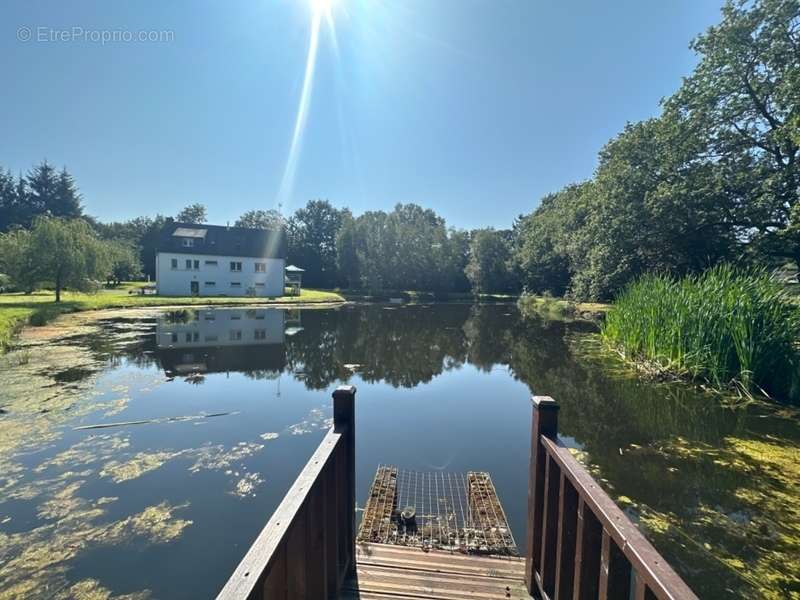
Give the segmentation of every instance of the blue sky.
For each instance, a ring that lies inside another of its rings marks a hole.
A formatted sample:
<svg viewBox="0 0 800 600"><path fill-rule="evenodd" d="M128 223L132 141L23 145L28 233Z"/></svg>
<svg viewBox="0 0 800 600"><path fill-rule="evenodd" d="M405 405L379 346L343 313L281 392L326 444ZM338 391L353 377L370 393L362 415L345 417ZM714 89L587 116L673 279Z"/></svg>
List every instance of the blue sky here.
<svg viewBox="0 0 800 600"><path fill-rule="evenodd" d="M455 227L509 226L515 216L532 211L545 193L591 176L599 148L626 123L658 114L660 99L674 91L697 60L687 46L693 37L718 20L721 0L571 0L336 0L331 9L337 44L322 18L314 80L293 178L282 187L304 79L313 15L312 0L211 1L5 0L0 7L0 54L2 61L0 164L17 173L44 158L71 171L81 187L87 212L109 221L145 214L174 214L187 203L206 203L211 223L231 222L247 209L273 207L280 199L287 214L311 198L326 198L355 212L391 208L396 202L415 202L434 209ZM92 41L110 30L169 32L161 42Z"/></svg>

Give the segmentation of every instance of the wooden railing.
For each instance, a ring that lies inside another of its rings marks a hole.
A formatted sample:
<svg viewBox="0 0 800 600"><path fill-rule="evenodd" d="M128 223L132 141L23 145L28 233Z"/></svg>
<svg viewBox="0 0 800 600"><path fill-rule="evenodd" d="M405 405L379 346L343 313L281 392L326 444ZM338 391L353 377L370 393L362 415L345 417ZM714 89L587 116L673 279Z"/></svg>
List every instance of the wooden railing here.
<svg viewBox="0 0 800 600"><path fill-rule="evenodd" d="M270 599L275 600L336 598L343 582L355 571L355 490L354 403L356 389L352 386L342 386L333 393L333 428L329 431L218 596L218 600Z"/></svg>
<svg viewBox="0 0 800 600"><path fill-rule="evenodd" d="M696 596L585 469L559 441L557 435L558 404L550 397L533 397L533 410L528 502L528 521L526 567L526 584L531 595L549 600L618 599L653 600L696 600Z"/></svg>

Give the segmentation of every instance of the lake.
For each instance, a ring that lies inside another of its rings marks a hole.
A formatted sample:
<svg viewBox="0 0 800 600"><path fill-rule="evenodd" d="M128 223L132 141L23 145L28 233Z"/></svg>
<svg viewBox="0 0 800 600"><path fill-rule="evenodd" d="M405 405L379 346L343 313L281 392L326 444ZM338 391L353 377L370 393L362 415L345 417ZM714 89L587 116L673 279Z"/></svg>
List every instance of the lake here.
<svg viewBox="0 0 800 600"><path fill-rule="evenodd" d="M410 470L455 472L490 471L518 545L524 541L532 394L553 396L560 404L559 433L701 598L784 598L800 593L800 423L796 409L756 402L737 408L715 396L678 383L644 383L612 359L598 358L594 325L525 318L513 304L349 305L333 309L208 309L114 312L97 319L77 314L49 336L32 330L19 349L0 359L0 598L37 597L211 598L220 589L330 426L332 389L345 382L356 386L356 440L357 500L362 507L378 464L391 464Z"/></svg>

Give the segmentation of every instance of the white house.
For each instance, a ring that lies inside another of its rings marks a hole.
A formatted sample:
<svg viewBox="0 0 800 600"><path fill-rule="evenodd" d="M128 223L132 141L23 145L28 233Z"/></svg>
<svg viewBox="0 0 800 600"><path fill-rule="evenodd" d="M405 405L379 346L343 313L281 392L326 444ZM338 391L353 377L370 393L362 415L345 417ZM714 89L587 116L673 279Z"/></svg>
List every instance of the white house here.
<svg viewBox="0 0 800 600"><path fill-rule="evenodd" d="M210 225L202 225L171 222L162 229L156 257L156 277L158 294L168 296L280 296L284 294L284 273L287 249L286 236L283 230L262 230Z"/></svg>

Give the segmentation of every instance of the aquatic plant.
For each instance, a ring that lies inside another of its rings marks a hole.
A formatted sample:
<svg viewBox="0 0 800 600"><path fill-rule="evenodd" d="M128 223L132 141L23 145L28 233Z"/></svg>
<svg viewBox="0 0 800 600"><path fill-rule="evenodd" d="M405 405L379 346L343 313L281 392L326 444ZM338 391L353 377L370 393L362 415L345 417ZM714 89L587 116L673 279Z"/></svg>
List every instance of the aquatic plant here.
<svg viewBox="0 0 800 600"><path fill-rule="evenodd" d="M605 342L631 360L646 364L659 371L673 373L704 381L718 389L736 388L747 395L760 393L780 399L797 401L800 397L800 352L797 347L800 336L800 309L783 287L764 269L740 270L728 265L720 265L701 274L678 280L664 275L648 274L627 287L616 300L603 325L601 335Z"/></svg>

